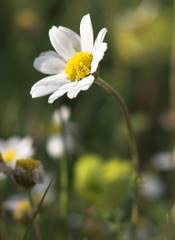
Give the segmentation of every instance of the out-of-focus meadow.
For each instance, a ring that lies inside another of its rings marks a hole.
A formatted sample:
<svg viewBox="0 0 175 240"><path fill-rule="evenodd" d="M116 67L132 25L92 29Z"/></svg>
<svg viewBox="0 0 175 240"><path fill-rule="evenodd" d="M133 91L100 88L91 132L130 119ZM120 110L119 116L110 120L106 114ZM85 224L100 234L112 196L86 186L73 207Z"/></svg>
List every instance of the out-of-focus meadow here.
<svg viewBox="0 0 175 240"><path fill-rule="evenodd" d="M35 1L11 0L0 0L0 73L1 78L0 99L0 151L6 159L10 160L17 146L20 156L33 157L41 161L44 167L44 183L37 184L32 190L33 203L38 203L51 178L55 175L54 182L50 188L36 221L42 240L54 239L99 240L105 239L128 240L132 239L131 214L133 202L133 175L126 123L123 115L112 96L95 84L87 91L79 94L77 98L71 100L64 96L57 100L52 104L48 104L47 97L32 99L30 95L30 90L33 84L45 76L33 69L33 60L43 51L52 50L47 31L54 25L65 26L79 33L79 23L82 16L87 13L91 14L95 35L104 25L108 30L106 41L109 45L99 69L101 77L115 88L125 100L131 113L131 120L134 130L138 146L140 167L139 190L139 214L135 223L135 240L152 240L175 239L175 190L174 186L175 176L175 64L175 24L173 0L141 0L92 0L42 0ZM31 208L25 188L20 187L1 173L0 178L0 202L1 206L0 229L0 240L21 239L31 220ZM65 192L61 169L68 158L69 175L68 192ZM29 239L40 239L35 236L36 231L32 228Z"/></svg>

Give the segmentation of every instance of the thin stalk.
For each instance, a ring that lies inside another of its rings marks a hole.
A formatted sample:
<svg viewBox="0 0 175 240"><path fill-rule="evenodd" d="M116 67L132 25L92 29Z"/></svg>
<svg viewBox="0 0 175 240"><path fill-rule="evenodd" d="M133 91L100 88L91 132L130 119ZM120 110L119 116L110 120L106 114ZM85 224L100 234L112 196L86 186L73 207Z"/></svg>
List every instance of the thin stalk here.
<svg viewBox="0 0 175 240"><path fill-rule="evenodd" d="M0 239L4 239L8 240L8 231L7 227L8 225L6 213L4 208L3 203L0 197L0 219L1 217L0 224Z"/></svg>
<svg viewBox="0 0 175 240"><path fill-rule="evenodd" d="M62 158L60 162L61 172L61 187L60 204L60 213L61 217L65 218L66 219L68 215L69 209L69 167L68 154L66 136L66 124L60 112L60 117L62 128L62 133L64 149L64 153Z"/></svg>
<svg viewBox="0 0 175 240"><path fill-rule="evenodd" d="M130 147L131 149L132 161L135 172L135 180L136 186L134 189L134 202L132 211L132 215L131 219L134 226L137 222L138 218L138 209L139 199L138 193L137 182L139 175L139 164L138 151L135 137L134 132L132 127L130 114L127 106L124 100L116 90L110 85L106 82L100 78L98 77L96 81L96 84L103 88L105 90L113 95L118 103L122 112L123 112L126 122L128 130Z"/></svg>
<svg viewBox="0 0 175 240"><path fill-rule="evenodd" d="M60 216L63 218L67 218L68 212L68 203L69 199L68 188L69 181L68 183L68 168L67 159L63 157L60 162L61 171L60 175L61 173L61 185L60 202L60 210L59 208Z"/></svg>
<svg viewBox="0 0 175 240"><path fill-rule="evenodd" d="M172 170L170 174L169 179L171 191L172 202L174 203L175 199L174 183L175 179L174 173L174 154L173 150L175 146L175 0L173 0L172 4L173 4L172 8L173 12L172 27L172 38L171 51L170 70L169 89L169 109L168 120L170 123L170 131L169 135L170 139L170 151L172 151L171 156L171 160Z"/></svg>
<svg viewBox="0 0 175 240"><path fill-rule="evenodd" d="M28 227L27 228L22 239L23 240L27 240L29 236L29 234L33 225L34 222L41 208L45 198L48 192L48 190L49 190L54 179L54 177L53 177L48 185L48 186L43 194L43 195L39 203L37 208L36 209L36 210L33 215Z"/></svg>
<svg viewBox="0 0 175 240"><path fill-rule="evenodd" d="M174 117L175 113L175 93L174 95L175 91L175 0L173 0L173 24L172 22L173 26L172 42L171 55L171 64L170 69L171 67L170 72L170 87L169 85L170 97L169 101L170 103L170 114L173 114Z"/></svg>
<svg viewBox="0 0 175 240"><path fill-rule="evenodd" d="M38 219L35 219L34 224L34 228L36 240L41 240L41 238L39 226L37 220ZM33 214L34 212L34 210L35 208L31 192L31 190L28 191L29 200L31 205L32 211Z"/></svg>
<svg viewBox="0 0 175 240"><path fill-rule="evenodd" d="M172 231L172 224L170 214L172 213L168 212L166 216L166 221L167 225L166 223L167 227L167 232L166 237L167 235L167 240L173 240Z"/></svg>

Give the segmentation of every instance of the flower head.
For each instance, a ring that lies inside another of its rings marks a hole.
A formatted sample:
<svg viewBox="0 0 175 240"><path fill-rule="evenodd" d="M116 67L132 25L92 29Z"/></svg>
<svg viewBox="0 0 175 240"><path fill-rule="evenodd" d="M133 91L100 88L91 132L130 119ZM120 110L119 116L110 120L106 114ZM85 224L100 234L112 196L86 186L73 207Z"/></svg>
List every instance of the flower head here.
<svg viewBox="0 0 175 240"><path fill-rule="evenodd" d="M124 178L128 178L128 176L131 176L132 170L131 163L128 161L121 159L123 160L117 159L112 159L110 160L109 160L105 163L104 164L102 168L103 176L106 182L111 183L119 180Z"/></svg>
<svg viewBox="0 0 175 240"><path fill-rule="evenodd" d="M44 175L44 170L42 165L40 161L32 159L19 159L21 160L17 160L15 169L13 171L13 176L15 180L17 183L25 188L30 188L34 186L35 184L44 182L43 181Z"/></svg>
<svg viewBox="0 0 175 240"><path fill-rule="evenodd" d="M95 79L94 74L97 70L99 62L101 61L107 48L107 43L103 42L104 38L106 34L107 30L106 28L101 29L94 43L93 29L89 13L82 18L80 25L80 36L71 30L62 26L58 27L54 26L49 30L49 37L52 45L57 52L51 51L43 53L35 59L34 63L34 67L39 71L43 73L52 75L41 80L34 85L31 90L31 94L33 98L39 97L51 94L49 98L49 103L53 103L56 99L62 96L67 93L67 96L71 99L76 97L80 91L84 91L89 89Z"/></svg>
<svg viewBox="0 0 175 240"><path fill-rule="evenodd" d="M154 168L157 170L164 171L169 171L174 170L175 166L175 150L174 148L172 152L160 152L154 155L151 160L152 163Z"/></svg>
<svg viewBox="0 0 175 240"><path fill-rule="evenodd" d="M14 195L5 201L4 206L5 210L6 209L13 213L12 214L15 220L20 221L25 221L29 219L30 219L32 213L32 209L29 201L25 195L21 195L17 194L15 195Z"/></svg>
<svg viewBox="0 0 175 240"><path fill-rule="evenodd" d="M55 111L54 112L52 117L51 128L51 134L48 138L46 146L46 149L48 153L53 159L57 159L64 155L65 151L67 151L71 153L74 151L75 145L75 141L73 136L75 131L76 134L77 127L75 123L70 121L70 118L71 112L69 108L65 106L61 106L60 108Z"/></svg>
<svg viewBox="0 0 175 240"><path fill-rule="evenodd" d="M141 180L140 191L141 193L146 199L151 200L156 200L161 198L165 192L165 187L163 183L160 178L152 173L148 172L143 172L141 176Z"/></svg>
<svg viewBox="0 0 175 240"><path fill-rule="evenodd" d="M1 160L0 168L0 172L3 172L3 168L7 168L14 169L16 164L17 159L23 159L28 158L33 156L34 152L33 146L33 141L31 137L20 138L18 137L13 137L7 140L0 140L0 150L1 156L0 160Z"/></svg>

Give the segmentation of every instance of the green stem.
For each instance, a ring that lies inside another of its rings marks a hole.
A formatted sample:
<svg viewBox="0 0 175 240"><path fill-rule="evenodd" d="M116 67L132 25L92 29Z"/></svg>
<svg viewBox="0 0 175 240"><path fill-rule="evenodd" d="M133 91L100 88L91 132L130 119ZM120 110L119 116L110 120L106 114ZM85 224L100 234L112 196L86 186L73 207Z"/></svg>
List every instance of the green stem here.
<svg viewBox="0 0 175 240"><path fill-rule="evenodd" d="M34 224L34 228L36 240L41 240L40 231L39 226L37 220L38 219L35 219ZM31 205L32 211L33 214L34 212L35 206L33 200L31 192L31 190L28 191L29 200Z"/></svg>
<svg viewBox="0 0 175 240"><path fill-rule="evenodd" d="M65 123L63 119L61 117L62 117L61 114L60 114L61 123L63 127L63 133L62 131L63 140L64 150L64 154L60 162L61 174L61 186L60 203L60 215L63 219L67 219L67 218L69 211L69 167L68 154L66 138L66 134Z"/></svg>
<svg viewBox="0 0 175 240"><path fill-rule="evenodd" d="M63 157L60 162L61 172L61 185L60 202L60 208L59 213L60 211L60 215L62 218L66 218L68 214L68 203L69 199L67 198L69 198L68 193L68 168L67 159Z"/></svg>
<svg viewBox="0 0 175 240"><path fill-rule="evenodd" d="M134 189L134 202L132 212L132 222L134 226L137 221L138 217L138 207L139 199L138 193L137 182L139 175L139 164L138 151L135 137L134 132L132 127L130 114L127 106L124 100L116 90L110 85L99 77L98 77L95 83L101 87L105 90L113 95L119 104L120 108L123 113L124 114L128 130L129 136L129 141L131 150L133 166L135 171L135 180L136 186Z"/></svg>
<svg viewBox="0 0 175 240"><path fill-rule="evenodd" d="M8 228L7 230L8 223L6 213L4 208L3 203L1 199L1 196L0 199L0 218L1 216L0 223L0 239L4 239L8 240Z"/></svg>
<svg viewBox="0 0 175 240"><path fill-rule="evenodd" d="M32 218L26 230L22 239L23 240L27 240L29 236L29 234L33 225L34 222L41 208L45 198L47 194L49 189L50 189L52 182L53 184L54 177L53 177L48 185L48 186L43 194L43 195L34 213L33 214Z"/></svg>
<svg viewBox="0 0 175 240"><path fill-rule="evenodd" d="M174 95L175 89L175 0L173 0L173 4L172 8L173 12L173 17L172 24L173 28L172 31L173 29L172 40L171 55L170 72L170 84L169 88L170 96L169 100L170 108L170 115L171 113L173 118L175 114L175 93Z"/></svg>
<svg viewBox="0 0 175 240"><path fill-rule="evenodd" d="M175 146L175 123L174 125L175 117L175 0L173 0L172 3L172 9L173 13L172 18L172 38L171 51L170 70L169 89L169 108L168 121L170 121L171 128L169 133L170 145L170 151L172 151L171 156L172 154L171 159L172 170L170 173L169 177L169 181L171 193L172 202L174 205L175 197L174 184L173 184L175 180L174 171L174 157L173 150Z"/></svg>
<svg viewBox="0 0 175 240"><path fill-rule="evenodd" d="M169 210L166 216L166 220L167 224L166 223L167 227L166 225L167 229L167 240L173 240L172 231L172 227L171 216L170 218L171 213Z"/></svg>

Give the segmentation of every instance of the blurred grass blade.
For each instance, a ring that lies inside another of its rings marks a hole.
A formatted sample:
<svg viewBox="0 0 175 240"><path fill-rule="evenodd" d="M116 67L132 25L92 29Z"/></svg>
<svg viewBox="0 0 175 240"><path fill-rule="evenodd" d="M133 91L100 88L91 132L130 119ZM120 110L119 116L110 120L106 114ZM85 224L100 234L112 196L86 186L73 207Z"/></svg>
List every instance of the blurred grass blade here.
<svg viewBox="0 0 175 240"><path fill-rule="evenodd" d="M37 216L41 208L43 202L50 187L54 179L54 177L53 177L50 182L43 195L40 201L40 203L39 203L37 208L33 215L33 216L30 222L28 228L27 226L27 230L26 230L24 235L22 239L23 240L27 240L28 237L31 230L33 224L35 220L35 219Z"/></svg>

